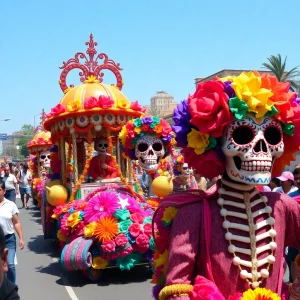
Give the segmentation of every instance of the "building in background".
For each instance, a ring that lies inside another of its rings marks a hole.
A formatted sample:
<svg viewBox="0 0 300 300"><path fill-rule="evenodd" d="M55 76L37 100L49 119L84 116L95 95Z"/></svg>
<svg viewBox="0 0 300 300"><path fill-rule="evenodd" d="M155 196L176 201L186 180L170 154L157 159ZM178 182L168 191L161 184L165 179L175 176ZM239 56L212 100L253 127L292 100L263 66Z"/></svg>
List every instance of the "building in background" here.
<svg viewBox="0 0 300 300"><path fill-rule="evenodd" d="M177 104L174 100L173 96L164 91L158 91L155 95L150 98L150 105L145 106L146 110L146 114L147 113L151 115L155 115L161 117L172 114L174 109L175 108Z"/></svg>
<svg viewBox="0 0 300 300"><path fill-rule="evenodd" d="M17 157L19 148L18 144L20 140L24 135L22 131L17 131L12 134L7 136L7 139L2 141L2 147L0 155L0 159L2 162L4 158L7 157L11 158L12 157Z"/></svg>

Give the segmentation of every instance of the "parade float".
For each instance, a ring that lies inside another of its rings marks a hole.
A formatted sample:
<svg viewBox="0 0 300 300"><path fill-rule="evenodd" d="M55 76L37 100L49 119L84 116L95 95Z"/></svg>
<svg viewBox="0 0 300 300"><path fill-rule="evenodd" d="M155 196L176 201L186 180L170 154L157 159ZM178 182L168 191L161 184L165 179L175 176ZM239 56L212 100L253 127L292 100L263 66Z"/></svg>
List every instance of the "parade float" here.
<svg viewBox="0 0 300 300"><path fill-rule="evenodd" d="M131 103L121 91L123 84L120 65L109 59L105 53L97 54L96 45L91 34L90 39L86 44L88 48L86 54L80 52L63 64L59 83L64 95L59 104L52 108L44 123L45 129L50 131L53 144L51 148L51 170L50 183L46 185L43 210L46 222L45 238L57 238L62 249L61 258L61 267L68 271L81 270L91 281L100 279L103 269L116 267L122 270L128 270L138 264L149 263L152 257L153 245L153 239L151 235L151 226L153 210L136 191L131 162L121 155L118 136L123 126L132 119L143 116L144 111L137 101ZM83 84L76 86L66 84L66 78L69 72L76 68L80 69L80 79ZM116 77L116 85L103 84L104 70L110 70ZM102 64L98 63L103 60Z"/></svg>
<svg viewBox="0 0 300 300"><path fill-rule="evenodd" d="M46 113L45 115L44 109L41 114L41 121L40 125L36 127L34 132L35 134L32 140L28 142L27 147L30 153L30 160L29 165L33 180L32 183L32 196L34 205L41 207L43 198L43 192L46 181L50 172L50 147L52 146L51 133L43 128L43 124L46 118Z"/></svg>

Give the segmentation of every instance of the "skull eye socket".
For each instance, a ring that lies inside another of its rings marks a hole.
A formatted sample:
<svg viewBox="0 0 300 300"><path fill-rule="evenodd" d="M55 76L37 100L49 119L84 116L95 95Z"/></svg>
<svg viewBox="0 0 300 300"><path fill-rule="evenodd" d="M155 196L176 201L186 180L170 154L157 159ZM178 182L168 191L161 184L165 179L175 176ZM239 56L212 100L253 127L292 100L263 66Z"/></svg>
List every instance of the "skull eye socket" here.
<svg viewBox="0 0 300 300"><path fill-rule="evenodd" d="M241 126L237 128L236 128L233 133L232 136L234 142L239 145L245 145L249 143L253 140L254 136L254 132L253 131L250 127L246 126Z"/></svg>
<svg viewBox="0 0 300 300"><path fill-rule="evenodd" d="M264 133L264 136L267 142L271 145L275 145L279 144L282 138L280 130L278 128L271 126L267 128Z"/></svg>
<svg viewBox="0 0 300 300"><path fill-rule="evenodd" d="M46 157L46 155L41 155L41 159L43 159L43 161Z"/></svg>
<svg viewBox="0 0 300 300"><path fill-rule="evenodd" d="M152 147L154 150L155 151L161 151L162 149L162 144L160 143L154 143L152 146Z"/></svg>
<svg viewBox="0 0 300 300"><path fill-rule="evenodd" d="M148 144L144 143L140 143L137 148L139 148L137 149L141 152L143 152L147 151L148 147Z"/></svg>

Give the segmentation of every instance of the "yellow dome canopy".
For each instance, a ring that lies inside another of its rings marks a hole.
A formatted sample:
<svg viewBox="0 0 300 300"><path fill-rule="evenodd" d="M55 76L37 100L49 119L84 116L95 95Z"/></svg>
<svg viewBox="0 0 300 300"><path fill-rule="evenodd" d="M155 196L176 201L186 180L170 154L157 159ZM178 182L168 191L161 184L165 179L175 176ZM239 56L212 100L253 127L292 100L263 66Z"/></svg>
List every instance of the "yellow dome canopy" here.
<svg viewBox="0 0 300 300"><path fill-rule="evenodd" d="M44 130L39 132L34 136L32 140L28 142L27 147L29 150L31 154L32 154L48 149L53 144L51 138L51 132L47 131Z"/></svg>

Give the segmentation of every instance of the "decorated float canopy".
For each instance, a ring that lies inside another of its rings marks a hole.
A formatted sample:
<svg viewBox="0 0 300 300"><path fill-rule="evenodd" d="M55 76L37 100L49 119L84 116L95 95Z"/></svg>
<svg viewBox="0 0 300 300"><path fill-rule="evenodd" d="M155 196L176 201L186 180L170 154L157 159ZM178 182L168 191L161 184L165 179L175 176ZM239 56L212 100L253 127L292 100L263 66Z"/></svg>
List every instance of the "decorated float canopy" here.
<svg viewBox="0 0 300 300"><path fill-rule="evenodd" d="M63 64L60 68L63 69L60 78L59 83L64 95L59 104L52 108L44 125L47 130L51 131L53 139L59 138L62 136L67 136L74 131L83 133L88 132L92 129L99 133L104 126L111 131L120 131L123 125L130 119L143 115L144 109L139 105L137 101L131 103L128 99L121 91L123 84L120 65L112 60L104 53L97 54L95 47L98 43L93 41L93 36L91 33L89 42L85 42L88 47L86 54L80 52ZM67 86L66 82L66 78L69 72L76 68L80 69L79 75L80 81L84 83L74 87L74 85ZM103 83L104 70L110 70L116 77L117 83L110 85ZM103 64L99 64L98 60L103 60ZM83 59L83 63L79 62Z"/></svg>

